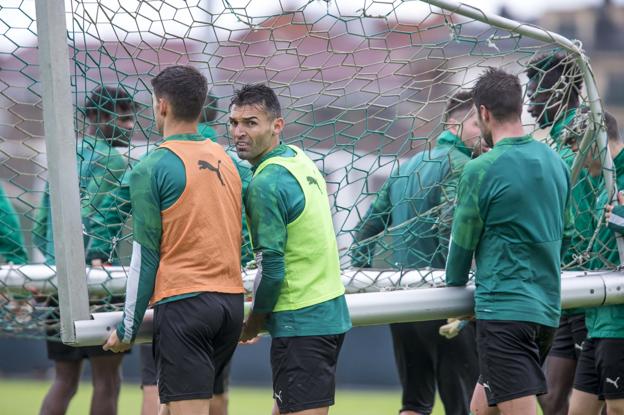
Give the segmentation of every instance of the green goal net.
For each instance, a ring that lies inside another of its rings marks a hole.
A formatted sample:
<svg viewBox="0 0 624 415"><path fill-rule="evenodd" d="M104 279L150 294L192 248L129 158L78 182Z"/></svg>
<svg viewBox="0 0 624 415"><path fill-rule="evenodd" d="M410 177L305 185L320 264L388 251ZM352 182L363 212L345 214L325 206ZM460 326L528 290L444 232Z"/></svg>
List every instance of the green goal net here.
<svg viewBox="0 0 624 415"><path fill-rule="evenodd" d="M530 36L533 26L507 27L489 22L485 14L476 19L421 1L362 1L318 0L285 2L173 0L156 1L114 0L68 0L66 17L73 104L78 161L83 230L89 266L89 248L105 254L109 267L93 269L87 274L92 312L120 310L131 249L131 208L127 200L127 176L133 165L160 142L151 111L150 78L169 65L188 64L198 67L209 80L213 97L206 122L220 145L231 147L227 126L229 102L234 90L247 83L267 83L278 93L287 122L282 141L303 148L326 177L345 281L353 291L420 287L440 284L444 281L440 266L447 250L455 185L446 183L455 166L443 172L447 160L431 157L445 128L445 109L451 96L470 87L485 68L494 66L519 75L524 87L528 83L527 68L535 65L537 92L548 96L541 111L555 111L555 120L566 120L558 134L541 127L527 110L523 117L527 132L548 143L572 165L577 147L584 143L581 153L605 159L604 147L596 144L602 118L581 82L591 76L579 48L563 45L559 37ZM3 0L0 9L0 177L4 194L0 223L4 264L0 273L0 334L38 337L54 335L59 325L47 182L47 166L42 119L42 98L34 0ZM601 218L594 201L606 190L600 167L585 165L578 171L574 202L575 216L582 218L572 248L565 258L564 270L614 269L613 244L600 238ZM115 118L121 115L104 104L112 99L130 102L135 123L125 142L110 143L101 129L90 130L89 110ZM417 156L424 161L409 173L413 183L388 211L370 210L388 180L409 180L401 169ZM410 213L400 224L390 220L397 203ZM536 57L564 56L555 66L536 65ZM564 74L555 82L545 81L547 72L562 69ZM579 95L577 109L573 114L568 106L570 95ZM419 207L425 198L436 198L425 211ZM435 185L425 184L433 172L440 173ZM422 250L422 240L432 241L429 248ZM88 99L100 87L99 99Z"/></svg>

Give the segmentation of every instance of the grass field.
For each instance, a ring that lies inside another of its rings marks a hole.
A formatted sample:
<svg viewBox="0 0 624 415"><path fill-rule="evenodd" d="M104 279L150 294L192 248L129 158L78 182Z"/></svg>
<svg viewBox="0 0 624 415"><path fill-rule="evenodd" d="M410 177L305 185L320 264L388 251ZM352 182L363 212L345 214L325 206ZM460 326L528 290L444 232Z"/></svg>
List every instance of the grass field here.
<svg viewBox="0 0 624 415"><path fill-rule="evenodd" d="M330 415L397 415L400 401L400 391L348 390L337 390L336 399L336 404L330 411ZM41 403L51 382L45 381L0 379L0 414L23 415L37 414ZM271 393L270 389L242 387L230 387L230 410L229 415L270 415L272 404ZM137 384L125 383L122 387L119 403L119 415L140 415L141 391ZM91 386L87 383L82 383L77 394L71 404L67 415L81 415L88 414L91 394ZM443 407L438 399L432 415L444 415Z"/></svg>
<svg viewBox="0 0 624 415"><path fill-rule="evenodd" d="M336 397L337 403L331 410L331 415L395 415L399 409L400 391L361 391L339 390ZM0 414L24 415L37 414L41 402L50 383L46 381L29 381L0 379ZM271 393L270 389L234 387L230 388L230 415L269 415L272 405ZM139 415L140 409L141 391L137 384L123 384L119 405L119 415ZM82 383L69 409L68 415L81 415L88 414L91 391L91 386L87 383ZM435 415L442 415L443 411L440 405L436 405Z"/></svg>

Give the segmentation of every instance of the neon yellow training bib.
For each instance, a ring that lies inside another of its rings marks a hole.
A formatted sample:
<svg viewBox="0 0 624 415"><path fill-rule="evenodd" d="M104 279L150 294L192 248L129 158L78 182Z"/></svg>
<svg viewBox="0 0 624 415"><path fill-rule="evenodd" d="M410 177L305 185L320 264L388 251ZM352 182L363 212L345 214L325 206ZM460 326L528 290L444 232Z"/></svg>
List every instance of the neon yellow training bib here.
<svg viewBox="0 0 624 415"><path fill-rule="evenodd" d="M300 149L294 146L289 146L295 153L295 157L273 157L261 163L255 171L254 176L258 174L269 165L274 164L284 167L294 176L303 191L305 199L305 207L299 216L287 226L287 239L284 258L285 264L285 277L274 312L295 310L324 302L344 294L345 290L340 278L340 266L336 239L329 204L325 180L312 160Z"/></svg>

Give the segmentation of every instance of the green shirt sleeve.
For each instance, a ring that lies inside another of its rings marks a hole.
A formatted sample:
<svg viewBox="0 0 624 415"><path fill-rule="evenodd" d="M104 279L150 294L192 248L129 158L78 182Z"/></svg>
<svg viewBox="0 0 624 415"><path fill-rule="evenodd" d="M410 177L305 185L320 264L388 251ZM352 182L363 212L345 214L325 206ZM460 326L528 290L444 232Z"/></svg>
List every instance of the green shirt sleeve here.
<svg viewBox="0 0 624 415"><path fill-rule="evenodd" d="M241 258L241 263L243 267L249 262L253 260L253 251L250 238L245 204L243 202L242 209L242 235ZM228 153L234 162L242 182L242 200L245 200L246 193L253 176L251 169L247 164L239 159L235 155Z"/></svg>
<svg viewBox="0 0 624 415"><path fill-rule="evenodd" d="M624 205L619 205L614 207L612 211L608 222L607 223L608 228L617 233L624 234Z"/></svg>
<svg viewBox="0 0 624 415"><path fill-rule="evenodd" d="M573 238L576 232L575 221L573 210L572 195L572 191L570 186L568 186L570 190L569 190L565 208L563 215L564 219L564 230L562 238L561 251L561 258L563 259L569 248ZM568 184L570 183L569 174L568 176Z"/></svg>
<svg viewBox="0 0 624 415"><path fill-rule="evenodd" d="M384 184L378 193L374 201L368 210L364 218L357 224L354 240L354 246L351 251L351 258L352 266L357 267L370 267L373 259L375 247L375 241L360 243L382 232L390 225L392 205L390 197L390 190L393 179L392 175ZM399 173L393 173L394 176Z"/></svg>
<svg viewBox="0 0 624 415"><path fill-rule="evenodd" d="M451 157L448 170L444 169L441 181L441 189L440 200L438 204L440 208L440 212L438 220L438 244L440 251L448 253L450 240L453 217L460 179L466 162L461 160L453 160Z"/></svg>
<svg viewBox="0 0 624 415"><path fill-rule="evenodd" d="M448 286L462 286L467 283L474 253L484 228L484 223L481 211L480 193L482 181L485 176L485 171L477 159L467 163L460 180L451 234L451 239L446 269L446 281Z"/></svg>
<svg viewBox="0 0 624 415"><path fill-rule="evenodd" d="M183 192L186 185L185 169L181 160L173 153L166 149L159 149L150 154L135 167L130 175L129 183L130 197L133 214L133 249L130 270L128 277L123 318L117 329L118 336L124 343L130 343L135 338L154 290L155 281L160 259L160 247L162 232L161 211L174 204Z"/></svg>
<svg viewBox="0 0 624 415"><path fill-rule="evenodd" d="M0 186L0 253L6 261L16 264L25 264L27 261L27 255L24 246L23 238L20 230L20 226L18 216L13 207L10 201L6 195L2 186Z"/></svg>
<svg viewBox="0 0 624 415"><path fill-rule="evenodd" d="M94 259L101 259L105 261L112 261L116 244L114 240L121 236L122 226L126 221L130 215L131 205L130 199L129 178L130 172L127 172L121 184L105 197L99 209L99 214L94 217L90 222L90 233L91 237L86 249L86 258L88 262Z"/></svg>
<svg viewBox="0 0 624 415"><path fill-rule="evenodd" d="M96 139L95 144L90 140L83 140L82 146L89 146L90 152L83 148L78 155L82 185L81 191L83 195L83 219L91 220L94 215L99 215L104 201L110 193L120 186L127 167L126 161L116 149L108 145L104 139Z"/></svg>
<svg viewBox="0 0 624 415"><path fill-rule="evenodd" d="M245 198L245 203L249 217L251 235L259 272L257 287L255 291L253 311L260 314L271 313L278 300L281 288L285 275L284 254L287 237L287 225L298 217L303 211L305 203L303 192L295 178L283 167L278 165L269 165L253 179Z"/></svg>
<svg viewBox="0 0 624 415"><path fill-rule="evenodd" d="M35 221L32 235L34 244L45 257L49 258L54 252L47 252L48 242L47 237L48 217L50 210L49 190L47 182L46 185L45 190L42 196L41 201L35 212Z"/></svg>
<svg viewBox="0 0 624 415"><path fill-rule="evenodd" d="M86 258L89 262L94 259L100 259L106 262L112 255L112 240L119 232L122 222L120 216L115 214L116 202L115 198L122 196L119 189L123 184L123 179L127 170L127 163L125 158L103 138L94 138L90 137L82 140L78 155L81 179L82 211L82 218L88 238L86 242Z"/></svg>

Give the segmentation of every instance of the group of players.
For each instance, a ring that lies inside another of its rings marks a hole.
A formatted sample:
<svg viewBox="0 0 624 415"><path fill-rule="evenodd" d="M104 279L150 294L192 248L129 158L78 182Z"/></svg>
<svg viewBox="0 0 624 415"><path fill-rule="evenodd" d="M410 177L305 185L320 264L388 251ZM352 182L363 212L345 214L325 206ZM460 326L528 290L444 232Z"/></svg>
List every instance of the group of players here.
<svg viewBox="0 0 624 415"><path fill-rule="evenodd" d="M624 389L619 389L624 378L624 306L613 306L560 312L560 269L604 269L620 265L614 233L624 231L624 208L610 206L607 193L602 184L601 157L595 144L587 152L577 185L571 188L569 171L589 121L578 99L583 79L571 56L561 53L536 56L526 69L528 110L541 128L550 128L549 146L526 135L521 121L523 92L518 78L496 69L486 70L470 93L461 92L450 99L445 115L445 128L434 147L418 154L393 172L359 226L351 256L354 267L370 266L374 256L375 234L391 234L394 264L399 268L446 268L446 286L465 286L474 259L475 265L475 319L392 324L391 329L397 366L403 388L402 415L430 414L437 388L447 414L537 414L537 397L544 414L600 414L606 401L606 414L624 414ZM624 144L613 115L603 115L619 189L624 183ZM606 209L609 226L598 226Z"/></svg>
<svg viewBox="0 0 624 415"><path fill-rule="evenodd" d="M126 145L135 120L133 99L121 88L101 87L91 92L86 103L87 132L80 142L78 156L87 259L92 266L104 266L114 260L112 241L130 210L133 223L133 247L122 321L102 348L75 348L48 341L48 354L55 362L56 378L41 407L41 414L63 414L76 390L83 357L91 358L94 392L91 413L115 413L120 384L120 353L130 349L148 306L154 307L154 345L141 347L145 413L178 414L227 414L227 375L230 359L238 343L253 343L262 330L272 336L271 359L275 405L272 413L326 414L334 401L336 364L342 343L351 323L340 278L340 265L325 182L321 173L301 149L279 142L284 123L276 93L265 85L247 85L236 92L229 106L229 131L238 156L224 152L208 123L216 117L205 77L190 66L172 66L152 79L154 120L164 142L130 168L114 146ZM585 126L578 96L582 85L576 65L563 52L535 58L527 67L529 111L541 128L551 127L549 146L526 135L522 124L523 92L518 78L498 69L487 69L473 88L450 97L443 119L444 128L434 147L421 152L393 172L357 229L351 256L354 267L370 266L374 255L374 236L383 232L393 237L394 262L398 268L446 268L447 286L465 286L474 259L476 263L475 319L392 324L391 330L397 366L403 390L401 415L430 414L438 388L447 414L537 414L537 395L544 414L600 414L605 400L608 414L624 413L624 392L619 390L624 358L624 306L568 311L560 315L560 264L583 268L619 265L615 233L624 230L624 216L618 207L611 209L606 192L602 192L600 158L595 151L588 155L577 186L571 188L569 170ZM48 195L46 190L33 236L50 264L54 262ZM618 189L624 185L624 147L614 118L605 113L609 148L616 170ZM252 310L243 320L243 290L240 269L251 257L246 239L251 240L257 268ZM586 265L575 252L595 252L600 259ZM597 238L591 237L606 207L609 227L599 228Z"/></svg>

